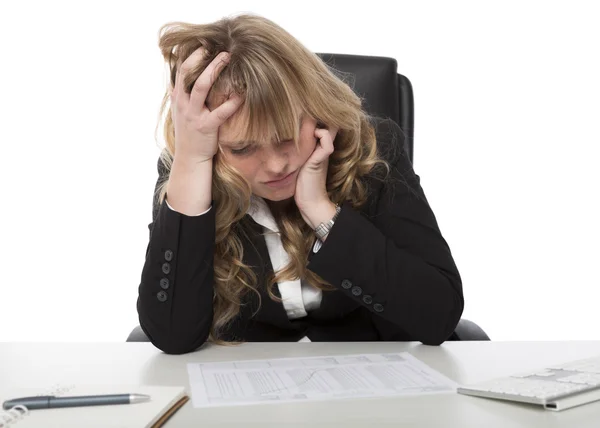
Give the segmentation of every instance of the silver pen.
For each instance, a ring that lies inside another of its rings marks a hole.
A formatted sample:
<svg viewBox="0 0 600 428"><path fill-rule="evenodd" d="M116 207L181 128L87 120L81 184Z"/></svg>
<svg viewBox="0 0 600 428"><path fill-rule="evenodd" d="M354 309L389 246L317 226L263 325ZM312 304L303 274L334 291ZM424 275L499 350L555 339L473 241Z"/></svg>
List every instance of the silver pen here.
<svg viewBox="0 0 600 428"><path fill-rule="evenodd" d="M108 405L131 404L149 401L151 396L142 394L113 394L111 395L100 395L78 396L65 397L47 396L41 396L25 397L4 401L3 406L5 411L15 406L20 405L25 406L28 410L57 408Z"/></svg>

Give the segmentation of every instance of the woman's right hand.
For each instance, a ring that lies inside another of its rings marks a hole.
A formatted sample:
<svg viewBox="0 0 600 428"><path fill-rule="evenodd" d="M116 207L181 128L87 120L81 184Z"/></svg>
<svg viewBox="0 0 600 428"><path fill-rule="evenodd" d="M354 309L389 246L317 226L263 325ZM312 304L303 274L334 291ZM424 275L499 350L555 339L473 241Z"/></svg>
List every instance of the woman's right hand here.
<svg viewBox="0 0 600 428"><path fill-rule="evenodd" d="M180 66L177 71L175 85L171 94L171 112L175 135L175 156L186 161L194 161L201 162L212 159L218 150L218 129L239 107L243 101L239 95L232 95L216 109L210 111L205 103L208 94L215 80L229 61L229 55L226 51L219 53L196 80L190 94L186 93L184 86L184 79L186 74L195 67L202 58L205 52L204 48L199 48L190 55Z"/></svg>

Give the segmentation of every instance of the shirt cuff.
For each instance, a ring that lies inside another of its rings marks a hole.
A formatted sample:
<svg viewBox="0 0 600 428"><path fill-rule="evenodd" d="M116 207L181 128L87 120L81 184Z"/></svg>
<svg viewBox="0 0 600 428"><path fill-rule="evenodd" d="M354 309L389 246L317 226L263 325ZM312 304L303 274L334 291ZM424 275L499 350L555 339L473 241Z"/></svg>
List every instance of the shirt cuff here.
<svg viewBox="0 0 600 428"><path fill-rule="evenodd" d="M191 217L196 216L200 216L205 214L209 212L212 207L212 204L207 210L199 214L189 215ZM178 212L170 206L168 202L168 201L165 200L167 207L173 211Z"/></svg>

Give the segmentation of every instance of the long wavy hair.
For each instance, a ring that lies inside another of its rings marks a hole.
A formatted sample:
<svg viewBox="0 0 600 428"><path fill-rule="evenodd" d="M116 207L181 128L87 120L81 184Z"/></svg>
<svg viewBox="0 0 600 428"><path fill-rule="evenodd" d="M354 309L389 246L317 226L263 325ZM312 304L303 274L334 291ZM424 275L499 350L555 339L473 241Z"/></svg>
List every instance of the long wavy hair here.
<svg viewBox="0 0 600 428"><path fill-rule="evenodd" d="M330 155L326 185L331 202L340 204L347 202L358 208L366 202L368 189L364 177L380 163L389 171L388 165L378 157L375 134L369 115L362 109L361 100L346 82L343 74L327 66L320 58L274 22L260 16L245 14L225 18L209 24L194 24L182 22L169 22L161 27L159 33L159 47L169 68L170 85L174 86L177 69L188 56L201 46L205 51L204 59L185 77L184 86L188 92L208 64L222 51L230 52L230 60L213 85L207 99L209 104L224 94L236 93L244 97L244 103L232 118L246 130L246 140L273 141L298 140L300 116L307 115L325 125L339 128L334 144L336 150ZM243 235L247 232L244 219L250 207L252 196L250 184L218 152L214 160L212 192L216 221L216 232L214 258L214 314L210 340L221 344L220 334L238 315L246 293L255 291L265 286L271 299L278 299L273 289L277 282L302 278L322 290L330 290L332 286L307 268L308 256L315 239L314 233L304 221L294 204L273 213L279 228L282 243L290 261L287 266L270 277L266 284L259 284L252 268L244 263ZM166 90L161 106L159 127L163 120L165 146L161 153L161 160L169 172L175 155L175 139L170 104L170 89ZM168 178L158 185L158 200L162 202L166 192Z"/></svg>

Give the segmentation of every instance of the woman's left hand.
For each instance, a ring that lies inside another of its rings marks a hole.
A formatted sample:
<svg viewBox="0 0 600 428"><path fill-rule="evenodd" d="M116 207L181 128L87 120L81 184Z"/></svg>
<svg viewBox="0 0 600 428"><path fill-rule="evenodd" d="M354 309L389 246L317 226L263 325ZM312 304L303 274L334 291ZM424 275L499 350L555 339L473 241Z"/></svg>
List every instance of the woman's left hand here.
<svg viewBox="0 0 600 428"><path fill-rule="evenodd" d="M337 134L337 129L329 129L315 128L314 134L317 139L316 147L312 154L306 162L301 168L297 179L295 192L294 196L296 204L301 213L304 220L314 229L321 223L330 220L335 214L335 205L329 198L326 187L326 180L329 161L329 157L334 150L334 141Z"/></svg>

